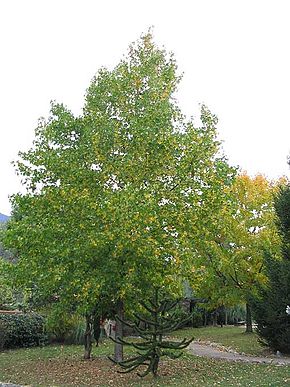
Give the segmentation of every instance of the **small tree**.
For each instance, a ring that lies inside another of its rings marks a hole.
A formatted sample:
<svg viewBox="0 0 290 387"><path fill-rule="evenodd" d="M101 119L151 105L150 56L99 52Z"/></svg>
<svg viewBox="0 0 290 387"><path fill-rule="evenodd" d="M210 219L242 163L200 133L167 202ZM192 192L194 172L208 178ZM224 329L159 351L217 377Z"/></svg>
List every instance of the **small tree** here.
<svg viewBox="0 0 290 387"><path fill-rule="evenodd" d="M275 223L274 196L277 191L277 184L269 181L262 175L258 175L253 178L244 173L237 176L228 193L228 199L221 211L217 212L214 226L209 229L213 233L212 237L200 242L204 247L204 252L201 257L203 280L200 296L210 296L211 306L215 307L220 305L233 306L242 303L246 303L246 332L252 332L251 304L252 295L256 293L259 286L263 286L267 281L264 259L266 250L271 253L273 259L279 257L279 236ZM195 271L199 277L201 272Z"/></svg>
<svg viewBox="0 0 290 387"><path fill-rule="evenodd" d="M143 365L147 366L146 370L142 373L138 373L139 377L144 377L151 372L155 378L157 374L159 362L162 356L167 356L173 359L179 358L182 354L181 350L188 346L192 342L193 338L189 340L184 339L180 342L164 340L164 336L181 327L186 321L190 320L191 316L184 320L177 319L174 310L177 305L178 301L161 300L159 294L159 290L155 289L153 298L148 304L144 303L140 303L143 308L148 312L146 317L139 314L134 314L138 322L133 324L124 321L120 321L130 327L135 329L143 340L140 342L130 342L119 337L116 337L116 342L123 345L128 345L133 347L138 350L137 356L121 361L116 361L112 358L110 358L114 363L119 365L125 370L119 372L128 373ZM144 327L141 326L143 322Z"/></svg>

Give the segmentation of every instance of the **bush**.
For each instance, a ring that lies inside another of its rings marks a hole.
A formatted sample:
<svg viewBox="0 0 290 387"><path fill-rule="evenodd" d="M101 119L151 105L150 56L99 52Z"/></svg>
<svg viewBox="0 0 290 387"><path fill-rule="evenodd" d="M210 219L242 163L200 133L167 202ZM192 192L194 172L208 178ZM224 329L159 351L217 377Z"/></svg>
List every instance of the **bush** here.
<svg viewBox="0 0 290 387"><path fill-rule="evenodd" d="M14 314L12 315L0 314L0 348L4 348L29 347L41 345L45 344L46 340L46 336L44 330L44 318L40 315L33 313L28 314Z"/></svg>
<svg viewBox="0 0 290 387"><path fill-rule="evenodd" d="M50 310L47 316L46 321L46 331L50 342L54 342L70 344L83 344L84 340L85 324L84 318L81 317L75 314L70 313L67 311L57 306Z"/></svg>
<svg viewBox="0 0 290 387"><path fill-rule="evenodd" d="M187 325L191 325L189 326L194 327L196 328L199 327L203 325L203 313L204 313L202 309L197 307L195 307L191 314L192 318L191 319Z"/></svg>
<svg viewBox="0 0 290 387"><path fill-rule="evenodd" d="M85 327L85 322L84 318L79 317L75 317L73 321L73 325L72 328L69 333L66 337L65 342L68 344L72 344L83 345L85 341L84 339L86 326Z"/></svg>
<svg viewBox="0 0 290 387"><path fill-rule="evenodd" d="M7 337L7 322L3 321L2 322L0 318L0 350L2 350L4 348Z"/></svg>
<svg viewBox="0 0 290 387"><path fill-rule="evenodd" d="M240 322L241 321L245 321L246 319L246 307L243 303L242 305L237 305L233 307L227 309L227 323L230 325L234 325Z"/></svg>

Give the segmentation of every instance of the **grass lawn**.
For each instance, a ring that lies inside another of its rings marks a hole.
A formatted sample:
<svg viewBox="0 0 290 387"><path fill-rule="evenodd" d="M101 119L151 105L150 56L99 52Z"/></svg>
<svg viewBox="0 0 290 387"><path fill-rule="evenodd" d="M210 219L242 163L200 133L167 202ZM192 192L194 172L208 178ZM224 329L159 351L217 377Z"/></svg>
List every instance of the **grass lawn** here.
<svg viewBox="0 0 290 387"><path fill-rule="evenodd" d="M222 329L220 326L215 327L211 326L210 327L200 328L188 328L180 330L174 332L174 336L179 337L193 337L197 340L208 341L213 342L232 349L240 353L244 353L252 355L261 356L266 356L270 354L269 350L258 342L258 336L254 333L245 333L245 327L224 326Z"/></svg>
<svg viewBox="0 0 290 387"><path fill-rule="evenodd" d="M112 354L113 348L111 342L106 341L98 348L94 348L93 352L94 358L86 361L82 360L83 347L79 346L49 346L42 348L20 349L0 352L0 381L19 383L35 386L52 386L56 387L75 386L174 386L195 386L290 386L290 367L259 364L236 363L195 357L186 353L183 357L177 360L162 360L159 370L160 377L155 380L150 376L140 379L136 373L122 374L117 373L118 367L114 365L107 359L107 355Z"/></svg>

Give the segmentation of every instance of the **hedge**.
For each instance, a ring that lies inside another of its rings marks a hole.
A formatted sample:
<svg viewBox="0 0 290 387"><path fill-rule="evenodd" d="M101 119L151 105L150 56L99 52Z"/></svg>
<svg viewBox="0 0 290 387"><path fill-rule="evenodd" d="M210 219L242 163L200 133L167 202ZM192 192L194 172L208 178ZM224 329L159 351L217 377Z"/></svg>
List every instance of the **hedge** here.
<svg viewBox="0 0 290 387"><path fill-rule="evenodd" d="M4 349L20 347L29 347L41 345L45 344L46 340L46 337L44 329L44 318L36 313L31 313L27 314L16 314L10 315L4 314L0 314L0 349Z"/></svg>

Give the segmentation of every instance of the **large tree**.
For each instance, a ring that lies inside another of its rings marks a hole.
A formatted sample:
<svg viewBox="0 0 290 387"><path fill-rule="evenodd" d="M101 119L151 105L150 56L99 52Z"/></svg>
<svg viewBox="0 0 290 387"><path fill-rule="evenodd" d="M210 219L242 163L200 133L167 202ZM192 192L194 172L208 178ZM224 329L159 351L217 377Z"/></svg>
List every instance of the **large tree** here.
<svg viewBox="0 0 290 387"><path fill-rule="evenodd" d="M98 72L88 89L83 114L77 118L62 105L53 103L50 118L39 122L33 148L27 152L21 153L16 165L28 192L13 197L14 216L6 234L6 244L15 247L19 255L18 274L21 281L47 294L56 293L59 299L76 299L81 310L92 307L103 297L112 299L122 320L124 302L141 297L142 292L151 287L164 285L177 293L182 279L192 269L192 256L197 254L196 242L205 236L205 228L210 227L213 215L224 202L224 187L230 184L234 172L220 153L220 144L216 137L216 118L203 106L201 110L201 127L196 127L182 115L174 97L180 79L174 57L154 46L150 32L130 47L128 54L112 71L103 68ZM117 335L122 335L121 326L117 326ZM122 358L120 347L115 360Z"/></svg>

